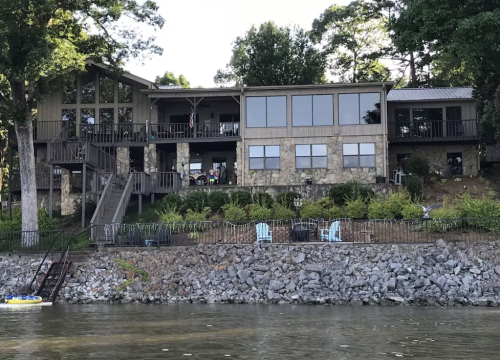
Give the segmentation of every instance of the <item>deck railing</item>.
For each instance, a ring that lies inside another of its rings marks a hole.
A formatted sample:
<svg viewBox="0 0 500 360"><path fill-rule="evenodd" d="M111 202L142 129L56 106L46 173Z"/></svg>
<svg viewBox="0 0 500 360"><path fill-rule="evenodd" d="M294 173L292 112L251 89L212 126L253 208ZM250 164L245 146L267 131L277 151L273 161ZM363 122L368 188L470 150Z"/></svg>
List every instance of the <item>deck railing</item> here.
<svg viewBox="0 0 500 360"><path fill-rule="evenodd" d="M98 157L99 149L90 143L78 141L64 141L51 143L48 146L48 161L57 164L71 164L86 163L95 167L98 165Z"/></svg>
<svg viewBox="0 0 500 360"><path fill-rule="evenodd" d="M203 138L207 139L222 138L236 138L240 136L239 131L239 122L213 122L215 123L199 124L194 124L192 129L188 123L167 123L151 124L149 128L149 137L151 141L157 140L174 139L186 139Z"/></svg>
<svg viewBox="0 0 500 360"><path fill-rule="evenodd" d="M146 143L147 140L146 135L146 124L79 124L79 135L82 140L97 143Z"/></svg>
<svg viewBox="0 0 500 360"><path fill-rule="evenodd" d="M143 172L135 172L137 173L133 173L133 177L132 182L133 186L132 191L133 194L137 194L150 195L151 191L151 179L150 175Z"/></svg>
<svg viewBox="0 0 500 360"><path fill-rule="evenodd" d="M394 142L417 142L421 141L425 142L456 141L471 141L480 139L480 123L476 118L471 120L444 120L432 121L405 121L389 122L389 141Z"/></svg>
<svg viewBox="0 0 500 360"><path fill-rule="evenodd" d="M35 172L36 180L37 190L50 190L50 167L44 166L36 166ZM11 179L11 191L21 191L21 181L19 172L13 172ZM60 189L61 185L61 174L60 170L54 172L54 178L53 189Z"/></svg>
<svg viewBox="0 0 500 360"><path fill-rule="evenodd" d="M151 193L170 193L180 189L182 185L182 181L179 174L175 172L154 172L150 174L151 178Z"/></svg>

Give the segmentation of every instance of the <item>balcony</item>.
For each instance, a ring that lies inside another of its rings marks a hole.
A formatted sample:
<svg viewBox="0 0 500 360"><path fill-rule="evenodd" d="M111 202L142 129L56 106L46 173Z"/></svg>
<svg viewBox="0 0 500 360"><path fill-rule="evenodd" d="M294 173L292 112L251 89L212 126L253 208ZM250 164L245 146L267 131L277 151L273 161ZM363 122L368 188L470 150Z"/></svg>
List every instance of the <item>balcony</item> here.
<svg viewBox="0 0 500 360"><path fill-rule="evenodd" d="M35 171L36 180L36 184L37 190L50 190L50 167L37 165ZM18 171L12 173L11 180L11 185L10 192L21 192L21 182L20 175ZM53 189L61 189L61 174L60 169L54 173Z"/></svg>
<svg viewBox="0 0 500 360"><path fill-rule="evenodd" d="M449 142L480 141L480 123L476 118L471 120L465 120L411 121L388 122L388 138L391 143L426 143Z"/></svg>
<svg viewBox="0 0 500 360"><path fill-rule="evenodd" d="M216 123L196 124L191 128L188 123L169 123L151 124L150 129L150 142L160 143L165 142L175 142L182 141L186 142L203 141L214 141L235 140L240 138L239 127L240 122L214 122Z"/></svg>

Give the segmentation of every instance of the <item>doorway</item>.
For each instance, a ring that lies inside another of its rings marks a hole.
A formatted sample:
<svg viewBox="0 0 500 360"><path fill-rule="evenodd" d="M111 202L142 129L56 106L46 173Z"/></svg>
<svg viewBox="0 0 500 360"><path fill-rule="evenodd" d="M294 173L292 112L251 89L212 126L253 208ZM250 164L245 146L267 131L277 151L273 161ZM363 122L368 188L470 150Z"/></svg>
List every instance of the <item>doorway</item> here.
<svg viewBox="0 0 500 360"><path fill-rule="evenodd" d="M216 173L218 169L220 169L219 184L227 184L227 159L225 158L213 158L213 168Z"/></svg>
<svg viewBox="0 0 500 360"><path fill-rule="evenodd" d="M463 175L462 157L462 153L448 153L447 155L448 169L448 175Z"/></svg>

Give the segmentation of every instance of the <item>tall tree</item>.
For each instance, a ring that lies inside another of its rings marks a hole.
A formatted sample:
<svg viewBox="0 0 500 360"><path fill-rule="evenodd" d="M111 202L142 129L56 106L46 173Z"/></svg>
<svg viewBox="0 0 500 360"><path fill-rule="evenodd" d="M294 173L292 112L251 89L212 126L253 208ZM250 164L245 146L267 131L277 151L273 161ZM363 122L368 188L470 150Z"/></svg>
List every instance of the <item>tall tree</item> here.
<svg viewBox="0 0 500 360"><path fill-rule="evenodd" d="M230 61L225 69L218 70L214 80L217 84L225 84L233 82L239 85L254 86L283 85L301 85L325 83L325 76L326 56L313 45L305 31L297 27L278 27L273 21L262 24L258 29L254 26L243 36L236 39L233 45L233 53Z"/></svg>
<svg viewBox="0 0 500 360"><path fill-rule="evenodd" d="M180 88L190 88L190 82L181 74L177 78L173 72L168 72L168 71L162 76L157 76L155 82L156 84L161 85L177 85L182 87Z"/></svg>
<svg viewBox="0 0 500 360"><path fill-rule="evenodd" d="M161 53L162 49L154 45L154 37L144 38L134 25L143 23L160 29L165 21L157 14L158 6L154 1L118 0L83 0L73 1L51 0L38 1L28 0L0 0L0 75L5 76L11 93L0 92L0 119L6 119L14 123L18 144L21 181L22 203L22 231L38 231L37 200L33 138L32 115L37 102L49 91L61 91L65 84L73 80L75 71L83 71L86 58L91 58L99 62L106 63L113 69L119 72L121 64L128 58L146 54Z"/></svg>
<svg viewBox="0 0 500 360"><path fill-rule="evenodd" d="M315 42L323 44L325 50L330 56L330 66L333 75L337 77L340 82L382 81L390 79L390 72L377 58L383 47L389 40L385 25L379 12L375 11L372 4L361 0L357 0L346 6L334 5L324 11L313 23L311 37Z"/></svg>

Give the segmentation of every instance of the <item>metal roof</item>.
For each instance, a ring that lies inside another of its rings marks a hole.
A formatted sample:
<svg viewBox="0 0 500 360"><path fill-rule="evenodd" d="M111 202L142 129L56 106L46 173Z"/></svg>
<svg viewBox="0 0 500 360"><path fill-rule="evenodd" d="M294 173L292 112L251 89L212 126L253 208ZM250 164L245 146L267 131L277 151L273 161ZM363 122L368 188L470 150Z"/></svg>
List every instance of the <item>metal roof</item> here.
<svg viewBox="0 0 500 360"><path fill-rule="evenodd" d="M159 89L166 90L178 90L182 88L180 85L157 85Z"/></svg>
<svg viewBox="0 0 500 360"><path fill-rule="evenodd" d="M456 87L452 88L420 88L398 89L393 89L389 92L387 100L390 101L413 101L436 100L445 100L466 99L473 100L472 93L472 87Z"/></svg>

